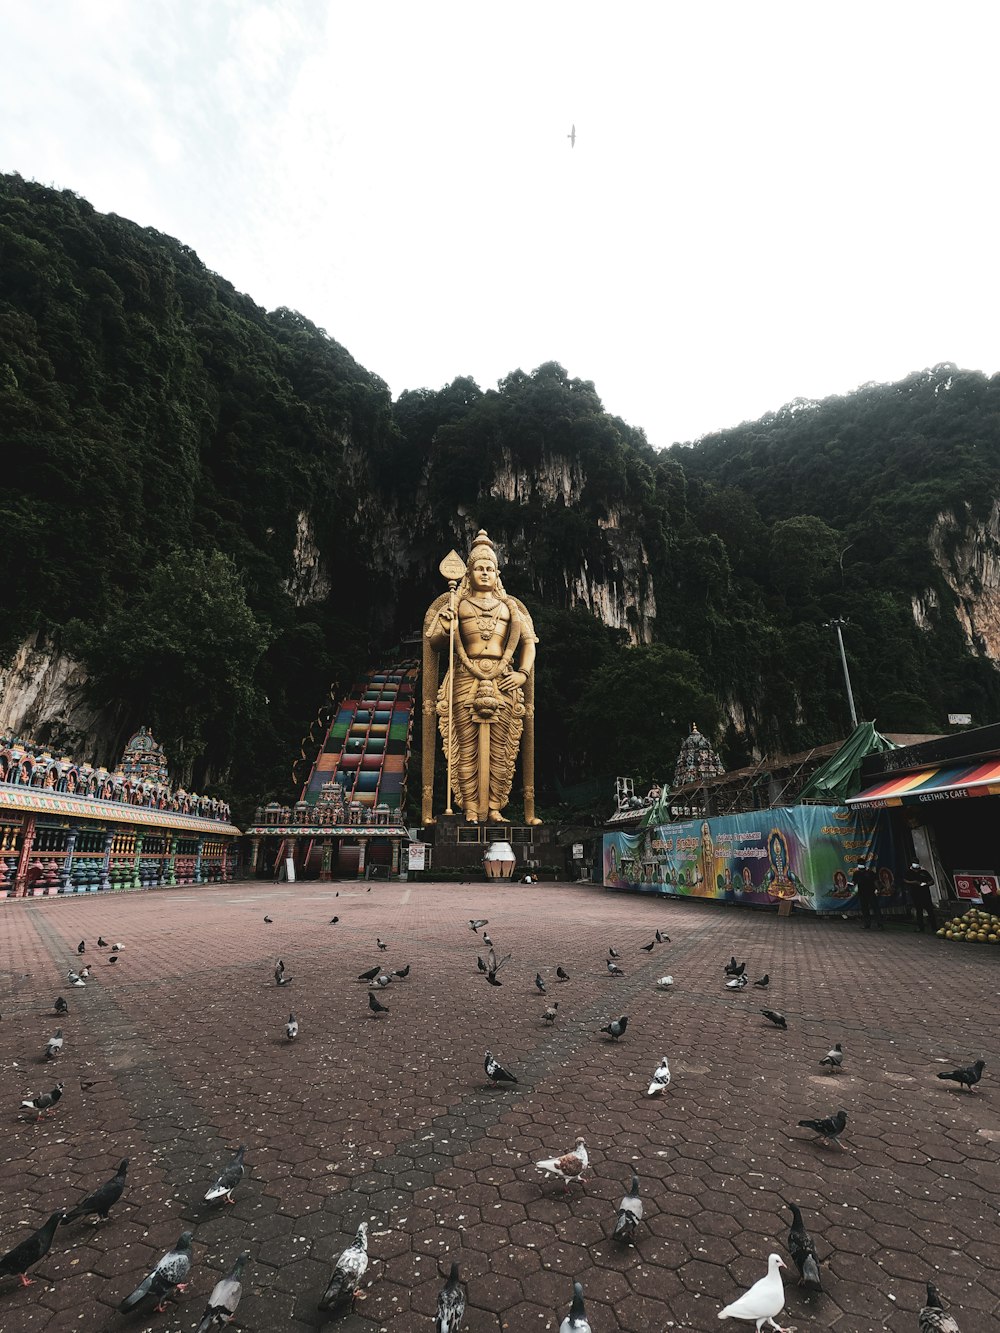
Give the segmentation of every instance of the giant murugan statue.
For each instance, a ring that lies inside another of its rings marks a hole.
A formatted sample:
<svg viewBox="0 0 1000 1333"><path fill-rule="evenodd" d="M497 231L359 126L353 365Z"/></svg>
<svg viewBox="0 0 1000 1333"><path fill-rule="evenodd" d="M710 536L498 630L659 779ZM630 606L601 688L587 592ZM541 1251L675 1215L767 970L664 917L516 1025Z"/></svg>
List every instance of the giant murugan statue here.
<svg viewBox="0 0 1000 1333"><path fill-rule="evenodd" d="M536 825L534 782L534 669L536 636L530 615L522 602L506 593L500 580L496 550L484 530L474 540L467 566L453 550L441 563L440 570L449 583L449 591L436 598L427 611L423 627L423 770L422 823L433 823L434 733L436 720L447 765L447 814L452 813L452 795L469 823L504 821L503 811L509 800L518 754L522 748L525 822ZM439 658L446 658L447 670L439 686Z"/></svg>

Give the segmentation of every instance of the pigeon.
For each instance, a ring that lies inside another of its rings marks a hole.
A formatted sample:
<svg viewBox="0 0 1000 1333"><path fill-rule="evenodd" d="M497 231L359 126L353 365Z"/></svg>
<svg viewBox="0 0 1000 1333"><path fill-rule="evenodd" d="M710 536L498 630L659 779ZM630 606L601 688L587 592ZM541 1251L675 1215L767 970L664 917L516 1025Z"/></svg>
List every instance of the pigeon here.
<svg viewBox="0 0 1000 1333"><path fill-rule="evenodd" d="M388 947L387 943L383 942L379 937L377 937L376 944L379 951L386 951Z"/></svg>
<svg viewBox="0 0 1000 1333"><path fill-rule="evenodd" d="M732 990L741 990L747 986L748 980L745 974L740 976L731 978L725 982L726 988Z"/></svg>
<svg viewBox="0 0 1000 1333"><path fill-rule="evenodd" d="M340 917L336 915L330 919L330 924L338 924Z"/></svg>
<svg viewBox="0 0 1000 1333"><path fill-rule="evenodd" d="M657 929L655 933L655 940L658 944L663 942L670 943L670 937Z"/></svg>
<svg viewBox="0 0 1000 1333"><path fill-rule="evenodd" d="M470 919L469 924L474 933L478 933L479 929L488 925L488 919Z"/></svg>
<svg viewBox="0 0 1000 1333"><path fill-rule="evenodd" d="M821 1291L821 1282L815 1244L803 1224L800 1210L795 1204L789 1203L785 1205L791 1210L793 1218L788 1241L788 1250L800 1273L800 1285L805 1285L808 1290Z"/></svg>
<svg viewBox="0 0 1000 1333"><path fill-rule="evenodd" d="M578 1179L582 1185L586 1182L583 1174L589 1163L589 1159L583 1138L578 1136L574 1149L554 1158L538 1161L534 1165L538 1168L563 1179L567 1191L571 1182Z"/></svg>
<svg viewBox="0 0 1000 1333"><path fill-rule="evenodd" d="M732 956L729 963L725 966L724 971L725 975L730 976L739 976L745 969L745 963L739 965L734 955Z"/></svg>
<svg viewBox="0 0 1000 1333"><path fill-rule="evenodd" d="M666 975L658 979L657 983L657 988L663 990L669 990L674 984L672 975Z"/></svg>
<svg viewBox="0 0 1000 1333"><path fill-rule="evenodd" d="M297 1038L299 1031L299 1024L293 1012L290 1012L287 1022L285 1026L286 1038L290 1041Z"/></svg>
<svg viewBox="0 0 1000 1333"><path fill-rule="evenodd" d="M113 952L119 952L123 950L125 946L120 942L115 942L111 947Z"/></svg>
<svg viewBox="0 0 1000 1333"><path fill-rule="evenodd" d="M973 1086L980 1082L986 1061L979 1059L973 1065L955 1070L951 1072L942 1072L937 1074L938 1079L957 1082L961 1086L967 1088L971 1093Z"/></svg>
<svg viewBox="0 0 1000 1333"><path fill-rule="evenodd" d="M91 966L88 964L81 968L79 975L84 980L89 979L91 971Z"/></svg>
<svg viewBox="0 0 1000 1333"><path fill-rule="evenodd" d="M484 928L482 937L484 942L489 948L493 948L493 941L487 933Z"/></svg>
<svg viewBox="0 0 1000 1333"><path fill-rule="evenodd" d="M49 1038L43 1058L47 1061L56 1058L61 1054L64 1040L62 1028L58 1028L54 1034Z"/></svg>
<svg viewBox="0 0 1000 1333"><path fill-rule="evenodd" d="M759 1011L776 1027L787 1030L787 1023L785 1017L780 1012L763 1009Z"/></svg>
<svg viewBox="0 0 1000 1333"><path fill-rule="evenodd" d="M379 1002L373 992L369 991L368 1000L370 1010L373 1016L377 1018L380 1013L390 1013L388 1007Z"/></svg>
<svg viewBox="0 0 1000 1333"><path fill-rule="evenodd" d="M777 1333L790 1333L790 1330L782 1330L773 1318L782 1310L784 1303L784 1289L779 1269L785 1266L779 1255L773 1253L769 1255L767 1275L756 1283L742 1296L719 1312L719 1319L733 1318L755 1323L757 1333L761 1333L762 1326L766 1323Z"/></svg>
<svg viewBox="0 0 1000 1333"><path fill-rule="evenodd" d="M484 1070L492 1086L496 1086L500 1083L518 1084L517 1078L507 1070L496 1060L491 1051L486 1050L484 1061Z"/></svg>
<svg viewBox="0 0 1000 1333"><path fill-rule="evenodd" d="M641 946L642 950L647 952L651 952L655 946L656 942L655 939L645 946Z"/></svg>
<svg viewBox="0 0 1000 1333"><path fill-rule="evenodd" d="M586 1317L582 1285L576 1282L573 1288L573 1299L569 1313L562 1321L560 1327L560 1333L592 1333L591 1326Z"/></svg>
<svg viewBox="0 0 1000 1333"><path fill-rule="evenodd" d="M364 1297L359 1285L368 1267L368 1256L367 1243L368 1223L363 1221L359 1225L353 1242L340 1255L326 1289L319 1303L319 1310L334 1311L343 1305L349 1297L352 1308L355 1299Z"/></svg>
<svg viewBox="0 0 1000 1333"><path fill-rule="evenodd" d="M765 990L769 984L769 974L765 973L762 977L753 982L754 986Z"/></svg>
<svg viewBox="0 0 1000 1333"><path fill-rule="evenodd" d="M270 916L265 914L263 919L265 923L269 924L273 924L273 920Z"/></svg>
<svg viewBox="0 0 1000 1333"><path fill-rule="evenodd" d="M357 980L371 982L381 973L381 966L376 966L358 975Z"/></svg>
<svg viewBox="0 0 1000 1333"><path fill-rule="evenodd" d="M466 1304L466 1291L459 1279L459 1266L457 1262L452 1262L448 1281L438 1295L435 1325L435 1333L458 1333L464 1317Z"/></svg>
<svg viewBox="0 0 1000 1333"><path fill-rule="evenodd" d="M399 979L405 979L408 977L410 970L410 965L408 964L401 969L394 970L392 976Z"/></svg>
<svg viewBox="0 0 1000 1333"><path fill-rule="evenodd" d="M108 964L113 965L118 963L120 955L116 954L113 954L108 957Z"/></svg>
<svg viewBox="0 0 1000 1333"><path fill-rule="evenodd" d="M283 986L291 983L292 978L285 975L285 968L283 960L279 959L274 971L274 975L275 981L278 986Z"/></svg>
<svg viewBox="0 0 1000 1333"><path fill-rule="evenodd" d="M81 940L77 947L77 951L79 955L83 955L85 952L85 941Z"/></svg>
<svg viewBox="0 0 1000 1333"><path fill-rule="evenodd" d="M605 961L606 962L609 975L614 976L624 976L625 974L623 970L610 958Z"/></svg>
<svg viewBox="0 0 1000 1333"><path fill-rule="evenodd" d="M953 1316L945 1311L934 1283L927 1282L927 1303L920 1311L918 1315L918 1323L919 1333L960 1333L959 1327Z"/></svg>
<svg viewBox="0 0 1000 1333"><path fill-rule="evenodd" d="M565 971L561 965L556 967L556 974L558 982L564 982L570 980L569 974Z"/></svg>
<svg viewBox="0 0 1000 1333"><path fill-rule="evenodd" d="M67 979L70 981L71 985L77 988L85 988L86 982L72 969L67 972Z"/></svg>
<svg viewBox="0 0 1000 1333"><path fill-rule="evenodd" d="M617 1041L625 1032L628 1022L628 1017L623 1015L619 1018L611 1021L599 1031L610 1035L612 1042Z"/></svg>
<svg viewBox="0 0 1000 1333"><path fill-rule="evenodd" d="M491 948L488 955L487 964L487 979L488 983L494 986L502 986L497 974L510 959L513 956L509 953L498 961L494 950Z"/></svg>
<svg viewBox="0 0 1000 1333"><path fill-rule="evenodd" d="M544 980L540 973L536 973L535 984L537 990L542 994L546 994L546 988Z"/></svg>
<svg viewBox="0 0 1000 1333"><path fill-rule="evenodd" d="M56 998L54 1005L54 1011L57 1016L66 1016L69 1012L69 1007L67 1001L61 996Z"/></svg>
<svg viewBox="0 0 1000 1333"><path fill-rule="evenodd" d="M659 1065L652 1076L652 1080L647 1090L647 1095L652 1097L661 1094L670 1083L671 1076L667 1057L664 1054Z"/></svg>
<svg viewBox="0 0 1000 1333"><path fill-rule="evenodd" d="M155 1311L163 1313L166 1309L166 1302L178 1291L184 1292L188 1285L186 1281L192 1263L191 1246L194 1233L184 1230L173 1249L164 1254L153 1269L135 1291L123 1300L118 1307L119 1312L125 1313L136 1308L148 1298L156 1298Z"/></svg>
<svg viewBox="0 0 1000 1333"><path fill-rule="evenodd" d="M60 1082L49 1092L40 1094L31 1099L21 1101L21 1108L36 1110L36 1120L40 1119L43 1114L53 1108L62 1096L64 1084Z"/></svg>
<svg viewBox="0 0 1000 1333"><path fill-rule="evenodd" d="M808 1127L827 1142L836 1142L840 1148L844 1146L840 1143L840 1136L843 1132L847 1122L847 1112L841 1109L833 1116L822 1119L804 1119L797 1122L800 1127Z"/></svg>
<svg viewBox="0 0 1000 1333"><path fill-rule="evenodd" d="M97 943L98 947L103 949L108 947L108 942L104 940L103 936L99 935Z"/></svg>
<svg viewBox="0 0 1000 1333"><path fill-rule="evenodd" d="M204 1201L212 1201L224 1197L228 1204L234 1204L233 1193L244 1176L245 1145L240 1145L236 1155L224 1169L216 1181L205 1194Z"/></svg>
<svg viewBox="0 0 1000 1333"><path fill-rule="evenodd" d="M129 1159L121 1160L114 1176L87 1196L75 1207L63 1215L62 1224L66 1225L83 1217L94 1215L101 1221L108 1221L111 1207L118 1202L124 1190Z"/></svg>
<svg viewBox="0 0 1000 1333"><path fill-rule="evenodd" d="M368 984L372 987L383 989L391 983L392 977L389 973L381 972Z"/></svg>
<svg viewBox="0 0 1000 1333"><path fill-rule="evenodd" d="M65 1216L64 1212L59 1211L51 1214L43 1226L0 1258L0 1277L18 1277L23 1287L33 1285L33 1280L26 1277L27 1269L37 1263L48 1253L56 1229Z"/></svg>
<svg viewBox="0 0 1000 1333"><path fill-rule="evenodd" d="M557 1016L558 1002L553 1002L544 1012L543 1019L550 1024L554 1023Z"/></svg>
<svg viewBox="0 0 1000 1333"><path fill-rule="evenodd" d="M639 1196L639 1177L633 1172L629 1192L621 1199L612 1238L622 1244L633 1244L637 1228L643 1217L643 1204Z"/></svg>
<svg viewBox="0 0 1000 1333"><path fill-rule="evenodd" d="M619 952L613 947L609 947L609 951L608 951L610 959L618 959L620 956Z"/></svg>
<svg viewBox="0 0 1000 1333"><path fill-rule="evenodd" d="M843 1053L841 1043L836 1043L819 1062L821 1066L827 1066L830 1073L836 1073L840 1071L843 1060Z"/></svg>
<svg viewBox="0 0 1000 1333"><path fill-rule="evenodd" d="M488 970L486 963L481 956L477 955L477 968L479 972L485 974Z"/></svg>
<svg viewBox="0 0 1000 1333"><path fill-rule="evenodd" d="M218 1282L212 1291L196 1333L208 1333L213 1329L220 1329L232 1322L242 1295L242 1273L250 1258L249 1252L240 1254L229 1274Z"/></svg>

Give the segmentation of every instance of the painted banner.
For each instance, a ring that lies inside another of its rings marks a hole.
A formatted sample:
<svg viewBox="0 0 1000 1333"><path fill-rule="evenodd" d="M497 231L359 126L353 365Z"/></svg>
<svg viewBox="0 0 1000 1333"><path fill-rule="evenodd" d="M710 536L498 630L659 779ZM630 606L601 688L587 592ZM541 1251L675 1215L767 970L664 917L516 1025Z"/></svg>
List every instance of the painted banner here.
<svg viewBox="0 0 1000 1333"><path fill-rule="evenodd" d="M890 822L884 814L835 806L807 805L659 825L636 833L610 832L604 833L604 886L661 894L707 898L759 906L790 900L799 907L822 913L856 911L858 905L850 874L862 856L875 866L884 907L905 904L898 859Z"/></svg>

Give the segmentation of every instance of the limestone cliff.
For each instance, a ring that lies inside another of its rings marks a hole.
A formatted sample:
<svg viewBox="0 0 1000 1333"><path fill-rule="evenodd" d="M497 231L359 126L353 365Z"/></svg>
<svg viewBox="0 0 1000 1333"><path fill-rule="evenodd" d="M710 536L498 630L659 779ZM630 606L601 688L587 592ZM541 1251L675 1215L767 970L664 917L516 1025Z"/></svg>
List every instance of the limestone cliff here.
<svg viewBox="0 0 1000 1333"><path fill-rule="evenodd" d="M975 518L967 504L964 512L945 511L939 514L930 534L929 543L935 564L954 597L954 611L971 652L987 659L1000 670L1000 498L996 498L986 518ZM938 598L933 590L928 590L921 602L914 598L915 623L927 630L929 623L926 608L935 606Z"/></svg>

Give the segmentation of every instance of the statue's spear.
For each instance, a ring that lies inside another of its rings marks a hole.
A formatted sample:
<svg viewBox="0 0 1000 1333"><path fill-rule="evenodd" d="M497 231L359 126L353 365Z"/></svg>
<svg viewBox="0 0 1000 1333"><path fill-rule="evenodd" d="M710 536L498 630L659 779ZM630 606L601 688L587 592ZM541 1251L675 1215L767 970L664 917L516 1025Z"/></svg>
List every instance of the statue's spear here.
<svg viewBox="0 0 1000 1333"><path fill-rule="evenodd" d="M439 572L448 581L450 618L449 625L449 652L448 675L449 680L448 703L447 789L447 802L445 814L452 815L452 758L454 745L453 736L454 652L454 643L456 624L456 588L466 572L466 564L453 548L444 558L439 565Z"/></svg>

